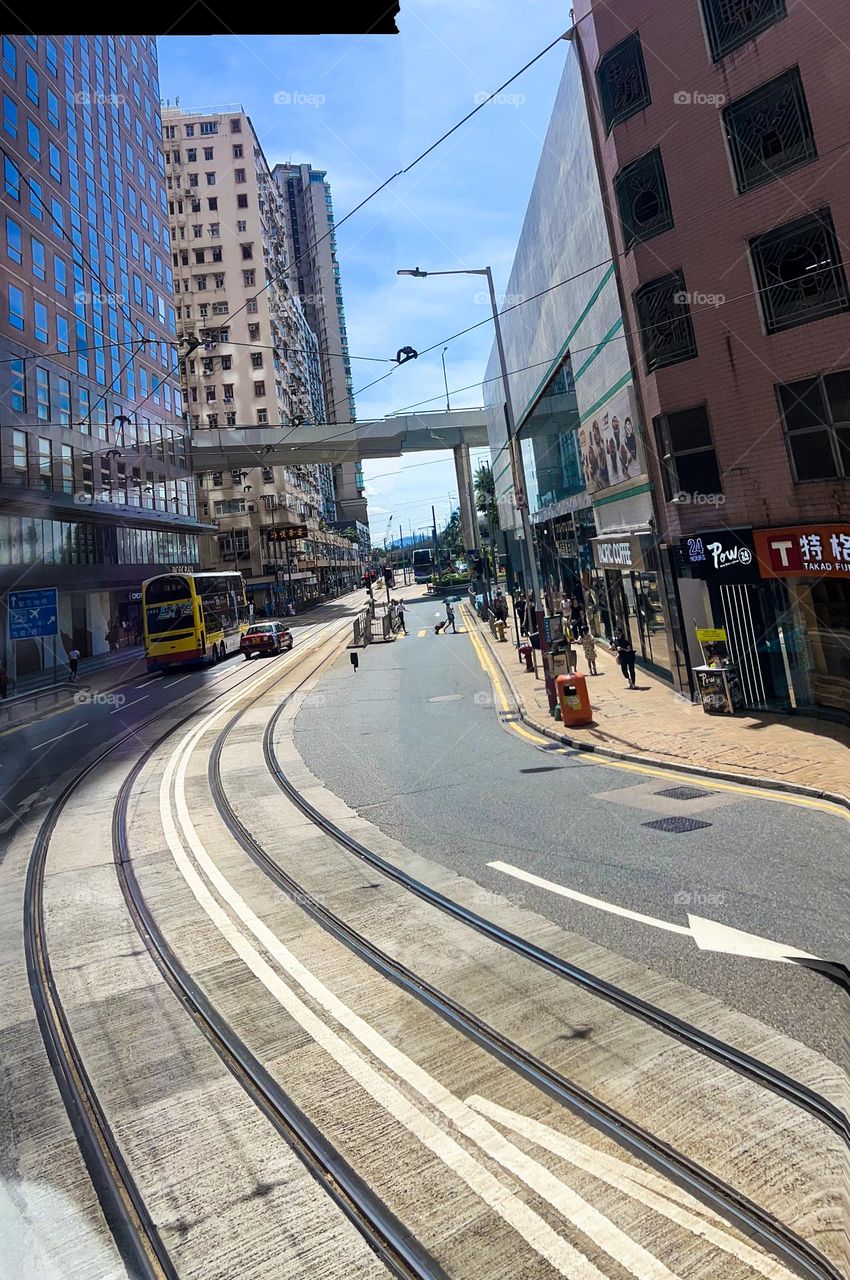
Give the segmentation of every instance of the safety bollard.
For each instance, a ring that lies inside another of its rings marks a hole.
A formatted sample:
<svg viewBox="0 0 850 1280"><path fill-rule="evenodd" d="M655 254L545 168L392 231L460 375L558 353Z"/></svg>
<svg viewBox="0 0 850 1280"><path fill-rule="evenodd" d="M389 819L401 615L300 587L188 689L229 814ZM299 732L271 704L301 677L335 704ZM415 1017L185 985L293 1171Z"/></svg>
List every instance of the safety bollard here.
<svg viewBox="0 0 850 1280"><path fill-rule="evenodd" d="M526 671L533 673L534 669L533 660L533 648L529 643L520 647L519 651L521 656L524 658L526 665Z"/></svg>

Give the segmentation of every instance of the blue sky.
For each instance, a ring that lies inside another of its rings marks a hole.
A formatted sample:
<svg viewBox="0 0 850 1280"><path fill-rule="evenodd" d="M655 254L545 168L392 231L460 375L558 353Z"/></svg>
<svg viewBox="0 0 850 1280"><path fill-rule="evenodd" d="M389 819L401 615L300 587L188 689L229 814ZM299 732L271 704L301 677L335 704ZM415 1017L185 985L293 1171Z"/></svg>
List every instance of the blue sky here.
<svg viewBox="0 0 850 1280"><path fill-rule="evenodd" d="M570 25L567 7L546 0L403 0L397 36L350 37L168 37L159 39L161 97L190 110L240 103L251 117L270 165L290 159L328 170L337 222L375 187L411 161L472 108L476 95L492 91ZM409 407L440 408L445 400L441 355L444 339L487 315L480 277L419 280L395 276L398 266L443 270L491 265L498 293L504 291L568 45L556 46L505 92L506 100L492 102L410 173L399 178L338 230L338 249L351 355L390 358L404 344L419 350L439 344L429 355L398 368L383 382L356 395L358 418L378 417ZM429 524L432 501L439 521L447 517L456 485L451 455L420 454L365 464L373 537L382 541L390 514L405 532ZM480 385L492 341L492 325L449 343L446 359L452 407L481 405ZM355 394L384 371L378 364L352 359Z"/></svg>

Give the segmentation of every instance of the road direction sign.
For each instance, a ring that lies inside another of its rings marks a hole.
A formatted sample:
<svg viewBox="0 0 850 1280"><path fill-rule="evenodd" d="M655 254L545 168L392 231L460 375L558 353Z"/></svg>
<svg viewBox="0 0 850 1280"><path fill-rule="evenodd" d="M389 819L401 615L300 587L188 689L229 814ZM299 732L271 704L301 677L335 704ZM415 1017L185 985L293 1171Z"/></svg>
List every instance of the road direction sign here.
<svg viewBox="0 0 850 1280"><path fill-rule="evenodd" d="M58 592L56 588L31 589L33 590L9 591L8 599L9 640L15 640L52 636L58 635Z"/></svg>

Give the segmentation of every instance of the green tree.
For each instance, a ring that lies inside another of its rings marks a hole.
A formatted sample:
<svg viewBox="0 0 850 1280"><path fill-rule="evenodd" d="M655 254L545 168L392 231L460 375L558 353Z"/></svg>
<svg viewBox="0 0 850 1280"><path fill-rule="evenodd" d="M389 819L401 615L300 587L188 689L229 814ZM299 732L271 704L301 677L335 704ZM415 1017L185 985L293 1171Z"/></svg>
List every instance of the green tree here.
<svg viewBox="0 0 850 1280"><path fill-rule="evenodd" d="M446 525L439 534L439 540L442 552L447 553L454 559L462 557L465 549L459 508L453 511Z"/></svg>
<svg viewBox="0 0 850 1280"><path fill-rule="evenodd" d="M489 463L482 461L475 472L474 481L474 490L477 509L487 520L491 536L500 528L497 503L495 496L495 483L491 467Z"/></svg>

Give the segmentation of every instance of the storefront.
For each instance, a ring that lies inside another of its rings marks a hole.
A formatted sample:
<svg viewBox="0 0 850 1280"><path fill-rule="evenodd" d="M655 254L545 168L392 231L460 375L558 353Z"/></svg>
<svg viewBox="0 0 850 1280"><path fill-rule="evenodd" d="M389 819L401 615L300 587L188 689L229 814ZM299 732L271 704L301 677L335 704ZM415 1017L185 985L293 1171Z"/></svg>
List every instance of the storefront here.
<svg viewBox="0 0 850 1280"><path fill-rule="evenodd" d="M670 678L670 663L668 631L660 563L653 538L649 530L632 530L617 534L609 533L592 539L596 573L591 581L599 615L600 634L611 637L621 625L625 629L635 648L637 659L666 678Z"/></svg>
<svg viewBox="0 0 850 1280"><path fill-rule="evenodd" d="M575 596L584 604L593 566L592 539L596 532L592 509L587 495L581 495L578 500L571 500L574 505L560 503L535 514L532 521L536 537L542 587L550 610L568 609L570 599Z"/></svg>
<svg viewBox="0 0 850 1280"><path fill-rule="evenodd" d="M791 666L792 705L850 714L850 524L812 525L754 530L754 549L763 586L783 607L778 625L783 630L785 645L795 660Z"/></svg>

